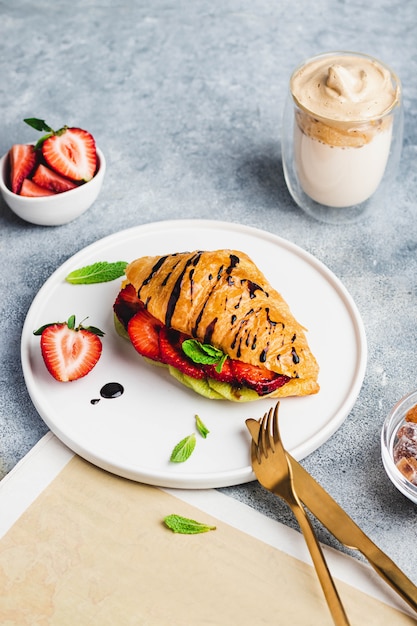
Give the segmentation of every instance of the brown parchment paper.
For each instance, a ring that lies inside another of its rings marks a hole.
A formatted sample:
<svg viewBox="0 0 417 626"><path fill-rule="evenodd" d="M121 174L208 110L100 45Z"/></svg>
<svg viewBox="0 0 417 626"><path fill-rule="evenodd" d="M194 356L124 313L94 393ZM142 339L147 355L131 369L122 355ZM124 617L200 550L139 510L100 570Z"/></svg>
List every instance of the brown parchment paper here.
<svg viewBox="0 0 417 626"><path fill-rule="evenodd" d="M75 456L55 479L26 511L0 542L0 625L5 626L88 626L210 626L274 625L331 626L332 621L313 568L158 489L117 477L93 466ZM413 619L343 583L337 584L352 625L377 626L386 623L402 626L416 623ZM197 535L175 535L163 525L163 517L175 513L217 526L217 530Z"/></svg>

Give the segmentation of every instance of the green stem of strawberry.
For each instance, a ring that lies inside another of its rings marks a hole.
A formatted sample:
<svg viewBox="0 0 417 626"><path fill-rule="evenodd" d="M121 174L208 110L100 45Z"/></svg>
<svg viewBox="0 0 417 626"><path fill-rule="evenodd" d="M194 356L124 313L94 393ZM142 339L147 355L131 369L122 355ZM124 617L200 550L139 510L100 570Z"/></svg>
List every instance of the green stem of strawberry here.
<svg viewBox="0 0 417 626"><path fill-rule="evenodd" d="M71 315L66 322L56 322L48 323L42 326L38 329L32 332L36 336L41 336L44 330L50 326L53 326L61 324L66 324L69 330L80 331L84 330L88 331L100 337L104 336L105 334L102 330L94 326L83 326L83 324L87 318L87 317L82 320L76 327L75 324L75 315Z"/></svg>
<svg viewBox="0 0 417 626"><path fill-rule="evenodd" d="M35 151L41 147L45 140L54 135L58 136L62 134L67 130L68 126L64 126L64 127L56 131L49 126L45 121L38 118L25 118L23 121L31 127L41 132L45 131L48 133L39 139L35 146Z"/></svg>

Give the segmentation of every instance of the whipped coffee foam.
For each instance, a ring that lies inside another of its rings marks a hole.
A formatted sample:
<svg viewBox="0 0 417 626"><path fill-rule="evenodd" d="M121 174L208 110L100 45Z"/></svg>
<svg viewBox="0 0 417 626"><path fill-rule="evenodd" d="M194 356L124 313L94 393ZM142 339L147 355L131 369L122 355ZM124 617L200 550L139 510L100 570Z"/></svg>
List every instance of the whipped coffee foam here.
<svg viewBox="0 0 417 626"><path fill-rule="evenodd" d="M294 156L298 177L304 192L317 202L326 206L346 207L361 203L370 197L378 187L384 173L390 150L392 134L392 111L399 99L398 87L394 87L391 72L374 59L361 56L337 54L321 56L310 61L293 74L290 85L292 95L296 105L294 139Z"/></svg>
<svg viewBox="0 0 417 626"><path fill-rule="evenodd" d="M362 122L379 118L387 114L395 104L398 98L397 91L393 85L390 71L375 60L366 57L350 55L337 55L317 58L304 66L294 73L291 80L291 91L295 100L299 106L314 115L323 119L344 122Z"/></svg>

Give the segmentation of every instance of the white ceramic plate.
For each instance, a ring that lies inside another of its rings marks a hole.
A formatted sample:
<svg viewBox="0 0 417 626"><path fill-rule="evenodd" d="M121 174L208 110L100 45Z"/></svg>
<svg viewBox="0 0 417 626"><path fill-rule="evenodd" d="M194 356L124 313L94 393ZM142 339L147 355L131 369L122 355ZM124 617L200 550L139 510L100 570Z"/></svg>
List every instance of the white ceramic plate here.
<svg viewBox="0 0 417 626"><path fill-rule="evenodd" d="M128 342L120 338L114 330L112 305L120 288L121 280L95 285L69 285L64 279L72 270L99 261L129 261L144 255L158 255L185 250L230 248L247 252L273 285L284 296L298 321L308 329L309 344L320 365L320 392L312 397L282 399L280 407L280 426L285 447L299 460L315 450L334 433L348 415L360 391L366 367L367 349L363 324L352 298L334 274L313 256L288 241L263 231L236 224L201 220L178 220L148 224L120 232L100 240L77 253L60 267L45 283L32 303L23 328L21 354L24 376L32 401L49 428L73 451L99 467L127 478L158 486L180 488L214 488L244 483L254 479L250 464L250 438L245 425L246 417L259 417L275 403L271 399L242 404L204 399L176 382L165 370L145 363ZM88 323L104 330L102 358L87 377L71 383L58 383L47 372L40 352L39 339L32 332L45 323L66 320L74 313L79 321L88 316ZM174 464L169 459L174 446L184 437L194 432L197 413L211 432L205 440L197 432L197 445L191 457L184 463ZM117 398L103 399L92 405L91 400L100 398L100 390L108 381L123 384L124 393Z"/></svg>

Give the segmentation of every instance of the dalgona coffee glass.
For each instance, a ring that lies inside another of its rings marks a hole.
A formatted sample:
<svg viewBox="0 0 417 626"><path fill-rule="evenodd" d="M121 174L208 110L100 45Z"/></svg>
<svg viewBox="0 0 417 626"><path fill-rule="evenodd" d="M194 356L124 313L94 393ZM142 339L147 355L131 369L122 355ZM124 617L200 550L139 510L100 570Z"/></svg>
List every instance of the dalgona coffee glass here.
<svg viewBox="0 0 417 626"><path fill-rule="evenodd" d="M366 215L372 207L384 207L389 201L389 191L398 170L403 138L403 112L400 81L393 71L381 62L366 54L350 52L330 52L309 59L295 70L291 77L283 118L282 139L282 157L285 180L295 202L309 215L321 221L331 223L348 223Z"/></svg>

